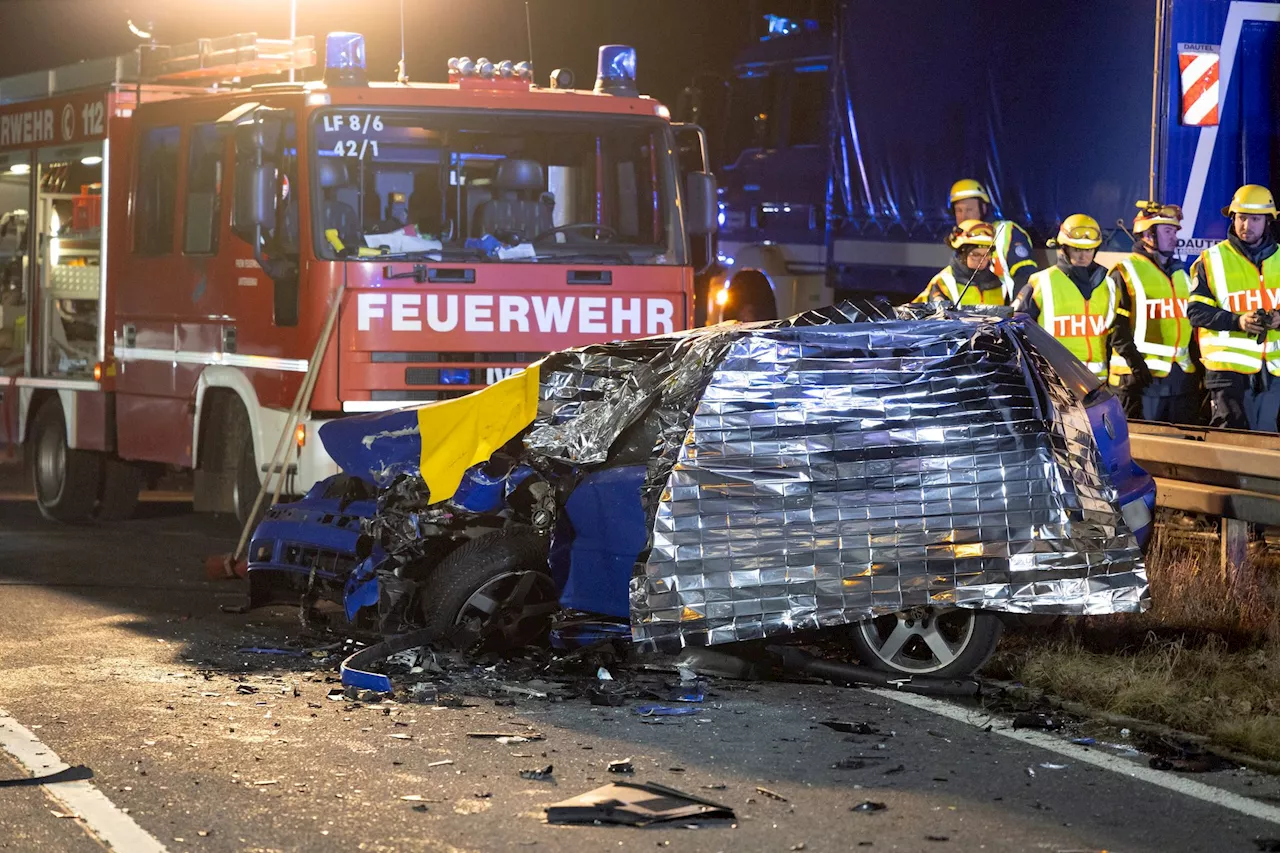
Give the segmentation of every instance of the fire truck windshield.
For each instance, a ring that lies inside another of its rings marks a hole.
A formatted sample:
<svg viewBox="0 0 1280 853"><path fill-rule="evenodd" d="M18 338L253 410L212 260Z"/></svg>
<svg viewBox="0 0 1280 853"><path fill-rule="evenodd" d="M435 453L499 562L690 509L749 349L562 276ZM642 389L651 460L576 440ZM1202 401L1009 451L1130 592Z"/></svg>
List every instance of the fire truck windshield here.
<svg viewBox="0 0 1280 853"><path fill-rule="evenodd" d="M675 202L676 182L670 126L660 120L606 115L420 110L332 110L319 111L313 122L312 194L316 244L321 257L375 260L393 256L511 262L630 264L684 264L684 237Z"/></svg>

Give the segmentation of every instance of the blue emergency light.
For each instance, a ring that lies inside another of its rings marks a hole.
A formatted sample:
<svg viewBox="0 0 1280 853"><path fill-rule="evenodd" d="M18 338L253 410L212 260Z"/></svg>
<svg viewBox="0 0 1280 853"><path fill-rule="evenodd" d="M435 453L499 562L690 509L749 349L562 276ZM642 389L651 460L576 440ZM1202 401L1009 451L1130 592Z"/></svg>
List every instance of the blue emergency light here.
<svg viewBox="0 0 1280 853"><path fill-rule="evenodd" d="M767 24L767 30L761 41L766 41L771 39L790 35L800 32L815 32L819 30L818 21L809 19L796 20L781 16L770 14L764 16Z"/></svg>
<svg viewBox="0 0 1280 853"><path fill-rule="evenodd" d="M332 86L355 85L366 85L368 81L367 72L365 41L363 35L351 32L333 32L326 37L325 83Z"/></svg>
<svg viewBox="0 0 1280 853"><path fill-rule="evenodd" d="M439 372L439 380L442 385L465 385L471 383L471 370L468 368L441 368Z"/></svg>
<svg viewBox="0 0 1280 853"><path fill-rule="evenodd" d="M628 96L638 96L636 78L637 54L633 47L622 45L604 45L599 48L598 71L594 92Z"/></svg>

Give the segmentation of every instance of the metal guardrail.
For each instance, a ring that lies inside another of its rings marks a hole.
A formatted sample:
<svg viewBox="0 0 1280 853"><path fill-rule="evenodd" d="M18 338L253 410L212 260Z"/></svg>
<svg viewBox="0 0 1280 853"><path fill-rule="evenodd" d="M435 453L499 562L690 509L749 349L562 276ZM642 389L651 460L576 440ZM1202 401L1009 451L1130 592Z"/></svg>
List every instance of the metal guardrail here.
<svg viewBox="0 0 1280 853"><path fill-rule="evenodd" d="M1199 427L1182 427L1165 424L1131 421L1129 427L1132 458L1157 479L1157 506L1221 518L1222 564L1227 569L1243 564L1246 553L1249 523L1280 527L1280 435Z"/></svg>

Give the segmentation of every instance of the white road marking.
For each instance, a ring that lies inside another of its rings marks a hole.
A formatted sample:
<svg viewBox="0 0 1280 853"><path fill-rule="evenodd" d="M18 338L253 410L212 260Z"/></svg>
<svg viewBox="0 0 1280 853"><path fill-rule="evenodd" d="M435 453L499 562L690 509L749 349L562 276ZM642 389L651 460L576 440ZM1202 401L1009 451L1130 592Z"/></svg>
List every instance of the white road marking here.
<svg viewBox="0 0 1280 853"><path fill-rule="evenodd" d="M133 853L165 853L166 849L158 840L144 830L88 781L71 781L43 785L44 789L80 820L87 830L111 849ZM5 710L0 710L0 746L36 777L59 772L69 767L51 749L38 740L32 732L18 723Z"/></svg>
<svg viewBox="0 0 1280 853"><path fill-rule="evenodd" d="M1071 743L1046 733L1032 730L992 727L991 733L1050 751L1068 758L1179 793L1251 817L1280 825L1280 808L1165 771L1161 771L1081 745ZM885 690L874 690L875 694L956 721L983 729L995 719L987 714L967 709L925 696Z"/></svg>

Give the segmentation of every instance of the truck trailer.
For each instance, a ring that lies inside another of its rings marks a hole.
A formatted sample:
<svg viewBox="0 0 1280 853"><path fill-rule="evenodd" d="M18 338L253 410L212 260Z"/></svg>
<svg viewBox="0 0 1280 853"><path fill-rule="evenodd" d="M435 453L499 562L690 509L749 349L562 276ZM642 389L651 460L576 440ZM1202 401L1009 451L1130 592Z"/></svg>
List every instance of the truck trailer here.
<svg viewBox="0 0 1280 853"><path fill-rule="evenodd" d="M1280 3L1275 0L1084 0L1067 4L983 2L836 0L834 22L790 20L771 16L765 37L742 52L724 86L702 85L699 99L706 115L723 114L723 146L719 151L721 229L719 259L705 304L711 322L724 316L730 304L759 301L754 313L781 316L831 303L837 295L882 293L910 299L951 257L942 239L954 224L948 202L948 188L959 178L976 178L992 192L993 216L1014 221L1031 235L1041 266L1053 261L1042 248L1068 214L1087 212L1105 228L1102 263L1130 250L1129 226L1139 199L1179 204L1185 212L1178 255L1188 262L1227 233L1219 210L1244 182L1273 186L1280 143L1274 117L1280 82Z"/></svg>

